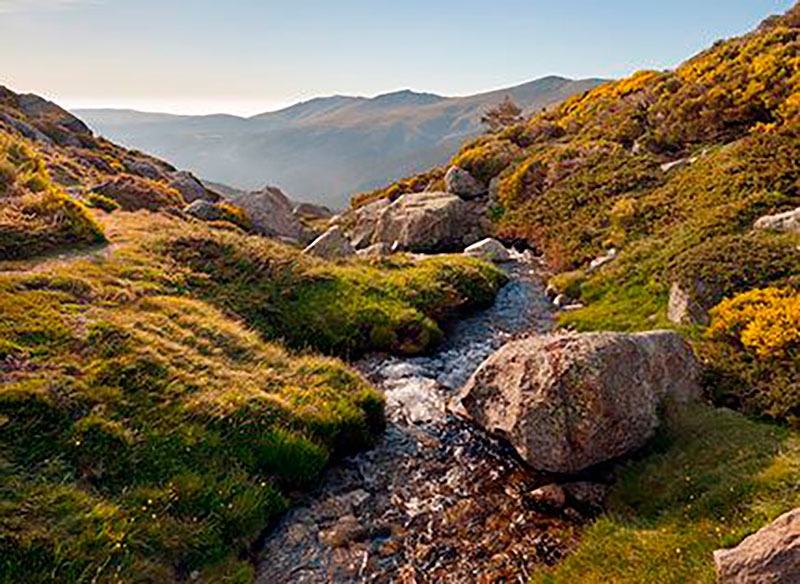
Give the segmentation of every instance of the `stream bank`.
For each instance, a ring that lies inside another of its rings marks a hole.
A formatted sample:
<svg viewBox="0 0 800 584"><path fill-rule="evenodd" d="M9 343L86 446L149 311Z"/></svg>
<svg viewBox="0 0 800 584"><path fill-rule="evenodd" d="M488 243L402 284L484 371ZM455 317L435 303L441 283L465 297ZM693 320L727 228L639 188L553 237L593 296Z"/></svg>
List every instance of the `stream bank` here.
<svg viewBox="0 0 800 584"><path fill-rule="evenodd" d="M535 565L554 565L571 545L573 528L582 518L547 514L530 494L548 479L523 465L511 448L447 411L446 405L486 358L516 335L547 332L553 325L553 314L539 278L537 261L528 253L514 255L514 261L505 266L511 279L490 308L455 324L442 347L432 356L410 358L371 356L358 363L357 368L387 395L387 430L380 444L372 450L350 457L328 471L317 490L304 497L267 536L258 571L258 584L381 582L526 582Z"/></svg>

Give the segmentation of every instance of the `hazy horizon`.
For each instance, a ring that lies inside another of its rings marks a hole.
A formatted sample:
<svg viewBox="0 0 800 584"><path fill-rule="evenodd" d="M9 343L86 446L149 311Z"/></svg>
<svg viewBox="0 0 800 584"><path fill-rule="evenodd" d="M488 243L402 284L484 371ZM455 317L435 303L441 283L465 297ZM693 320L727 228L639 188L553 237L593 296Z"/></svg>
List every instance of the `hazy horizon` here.
<svg viewBox="0 0 800 584"><path fill-rule="evenodd" d="M715 40L746 32L767 16L790 8L792 0L704 0L679 0L658 8L655 18L652 8L631 0L611 0L599 6L589 0L558 3L514 0L489 8L477 0L445 1L431 7L419 0L398 4L345 0L332 11L317 0L300 6L271 1L240 0L223 6L208 0L186 3L145 0L132 4L114 0L0 0L0 83L17 91L40 94L70 109L107 108L190 115L223 113L244 116L273 111L318 97L337 95L373 96L406 89L448 96L470 95L516 85L553 74L569 78L620 78L640 69L669 69Z"/></svg>

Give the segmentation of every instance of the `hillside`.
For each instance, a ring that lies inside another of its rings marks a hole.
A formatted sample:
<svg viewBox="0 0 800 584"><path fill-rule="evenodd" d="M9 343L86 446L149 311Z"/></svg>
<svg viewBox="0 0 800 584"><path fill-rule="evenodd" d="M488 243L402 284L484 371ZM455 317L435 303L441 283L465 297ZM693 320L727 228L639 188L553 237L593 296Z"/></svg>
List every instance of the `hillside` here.
<svg viewBox="0 0 800 584"><path fill-rule="evenodd" d="M384 428L384 397L342 360L373 350L405 355L429 351L443 339L442 325L457 314L490 303L506 277L488 264L464 257L440 257L418 262L401 257L379 261L327 261L302 254L297 247L251 233L247 216L228 202L216 204L226 215L200 222L183 210L191 197L209 204L220 196L164 162L95 137L83 123L49 101L0 89L0 531L0 582L252 582L252 552L261 532L317 479L330 462L374 443Z"/></svg>
<svg viewBox="0 0 800 584"><path fill-rule="evenodd" d="M562 310L559 325L577 331L679 329L690 339L704 360L706 398L715 405L740 411L756 422L721 409L698 412L696 419L675 421L643 459L625 464L609 510L585 535L583 543L562 566L538 574L536 582L578 582L713 581L712 550L738 543L743 536L800 503L793 478L798 465L796 429L800 413L800 244L797 218L800 196L800 4L784 15L770 18L751 34L720 42L671 71L645 71L587 92L525 122L467 143L445 166L353 198L351 216L354 222L415 191L444 189L447 168L465 170L491 196L488 211L494 235L508 242L524 243L543 255L552 273L550 288Z"/></svg>
<svg viewBox="0 0 800 584"><path fill-rule="evenodd" d="M342 208L351 194L444 162L468 139L480 133L480 117L485 109L509 95L525 109L534 112L596 86L600 80L573 81L556 77L548 77L519 86L474 96L453 98L404 91L371 98L338 96L312 100L283 110L246 119L232 116L174 116L110 110L82 110L74 112L99 133L123 144L155 154L193 171L204 178L247 190L259 188L268 182L279 185L297 199Z"/></svg>

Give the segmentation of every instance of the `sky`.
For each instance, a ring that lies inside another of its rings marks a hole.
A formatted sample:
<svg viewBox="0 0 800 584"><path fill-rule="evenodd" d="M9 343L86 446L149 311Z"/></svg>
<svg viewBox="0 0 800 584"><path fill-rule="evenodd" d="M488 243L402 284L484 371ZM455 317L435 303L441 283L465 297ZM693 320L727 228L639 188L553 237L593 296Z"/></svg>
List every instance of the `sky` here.
<svg viewBox="0 0 800 584"><path fill-rule="evenodd" d="M34 92L69 108L110 107L189 114L218 113L249 115L273 110L315 97L337 94L374 96L404 88L446 95L465 95L516 85L553 73L571 78L626 76L639 69L670 69L717 39L745 33L770 14L786 11L795 0L494 0L336 0L45 0L0 0L0 83L18 92Z"/></svg>

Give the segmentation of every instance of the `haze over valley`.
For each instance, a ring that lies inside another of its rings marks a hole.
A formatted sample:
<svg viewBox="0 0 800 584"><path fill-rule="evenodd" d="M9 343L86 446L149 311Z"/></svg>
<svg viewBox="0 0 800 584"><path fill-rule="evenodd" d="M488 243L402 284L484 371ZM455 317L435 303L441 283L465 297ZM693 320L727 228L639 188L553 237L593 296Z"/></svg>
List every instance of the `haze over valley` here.
<svg viewBox="0 0 800 584"><path fill-rule="evenodd" d="M597 79L573 80L552 76L518 86L470 96L449 98L427 93L402 91L371 98L340 96L318 98L278 111L245 118L229 115L185 116L111 109L82 109L73 112L98 133L121 144L156 155L203 178L245 190L259 189L268 183L279 186L293 198L339 208L346 207L350 196L444 163L467 141L482 132L480 118L485 111L509 95L526 113L533 113L597 86L603 81Z"/></svg>

